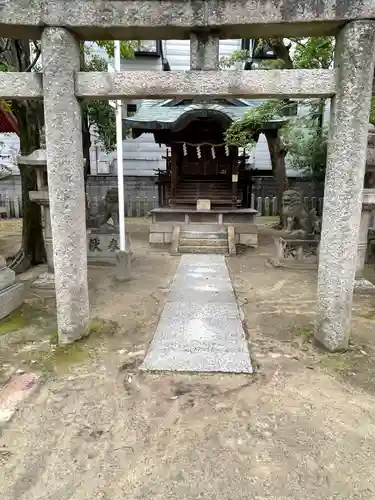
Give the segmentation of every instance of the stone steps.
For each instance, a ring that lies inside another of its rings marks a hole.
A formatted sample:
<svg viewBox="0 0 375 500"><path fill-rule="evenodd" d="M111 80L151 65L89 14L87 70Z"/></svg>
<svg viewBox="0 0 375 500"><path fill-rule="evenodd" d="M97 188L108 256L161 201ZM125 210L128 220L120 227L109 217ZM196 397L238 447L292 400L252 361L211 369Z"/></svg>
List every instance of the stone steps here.
<svg viewBox="0 0 375 500"><path fill-rule="evenodd" d="M228 254L228 233L222 230L216 231L205 230L201 231L193 230L182 230L180 234L179 245L179 253L215 254Z"/></svg>
<svg viewBox="0 0 375 500"><path fill-rule="evenodd" d="M227 232L215 232L193 231L182 231L180 236L184 239L210 239L227 240Z"/></svg>
<svg viewBox="0 0 375 500"><path fill-rule="evenodd" d="M188 254L186 253L195 254L219 254L224 255L228 253L228 246L215 247L211 246L180 246L178 251L182 254Z"/></svg>
<svg viewBox="0 0 375 500"><path fill-rule="evenodd" d="M195 246L200 247L198 246L213 247L226 247L227 249L227 240L219 239L220 238L215 239L205 238L206 239L200 238L195 238L181 239L180 237L180 248L188 246L188 247Z"/></svg>

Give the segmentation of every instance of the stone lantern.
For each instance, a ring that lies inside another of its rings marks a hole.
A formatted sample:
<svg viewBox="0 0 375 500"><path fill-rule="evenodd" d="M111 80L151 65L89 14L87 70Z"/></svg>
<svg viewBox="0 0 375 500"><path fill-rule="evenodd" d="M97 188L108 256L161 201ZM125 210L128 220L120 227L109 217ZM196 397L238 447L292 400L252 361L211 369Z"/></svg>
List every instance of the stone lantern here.
<svg viewBox="0 0 375 500"><path fill-rule="evenodd" d="M26 165L35 167L37 178L37 191L30 191L29 194L30 200L42 206L44 225L44 240L46 252L48 269L47 273L43 273L34 283L34 286L45 288L54 288L54 276L53 247L52 240L52 232L50 214L50 210L47 175L47 154L45 149L38 149L29 155L25 156L18 156L18 165Z"/></svg>
<svg viewBox="0 0 375 500"><path fill-rule="evenodd" d="M368 142L366 168L364 183L362 209L361 221L357 252L356 277L356 282L355 286L356 290L375 293L375 286L370 282L362 277L366 261L368 245L368 235L371 221L375 208L375 127L369 124Z"/></svg>

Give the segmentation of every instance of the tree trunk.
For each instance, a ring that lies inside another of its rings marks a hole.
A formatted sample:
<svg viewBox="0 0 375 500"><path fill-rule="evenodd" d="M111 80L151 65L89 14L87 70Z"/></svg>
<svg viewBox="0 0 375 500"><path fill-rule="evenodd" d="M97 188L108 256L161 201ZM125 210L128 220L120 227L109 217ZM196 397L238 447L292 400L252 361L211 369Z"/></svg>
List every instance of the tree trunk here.
<svg viewBox="0 0 375 500"><path fill-rule="evenodd" d="M282 146L278 131L269 130L264 133L266 137L270 154L272 169L276 184L277 212L280 217L280 225L283 226L282 209L282 199L286 186L286 171L285 162L286 150Z"/></svg>
<svg viewBox="0 0 375 500"><path fill-rule="evenodd" d="M45 250L42 225L41 208L38 204L30 201L29 195L29 191L37 190L36 172L34 167L30 166L20 166L22 193L23 217L22 242L22 247L11 266L18 273L24 272L31 266L40 264L46 262L46 254ZM30 103L14 103L13 110L19 124L20 138L20 151L21 155L28 155L40 147L40 128L38 119L39 111L37 108L38 104Z"/></svg>
<svg viewBox="0 0 375 500"><path fill-rule="evenodd" d="M283 38L279 37L275 38L271 38L265 39L269 45L274 51L278 59L282 60L284 64L284 69L293 69L293 63L292 59L290 55L290 46L285 44Z"/></svg>
<svg viewBox="0 0 375 500"><path fill-rule="evenodd" d="M87 121L87 115L81 107L82 115L82 130L83 152L83 156L85 160L84 172L84 176L85 186L86 186L87 179L91 172L90 150L91 146L91 140L90 133Z"/></svg>
<svg viewBox="0 0 375 500"><path fill-rule="evenodd" d="M18 273L25 271L32 265L36 265L45 262L46 258L43 235L41 213L41 207L37 204L30 201L28 194L30 190L36 190L36 173L33 167L24 166L20 168L22 191L23 215L22 247L11 266ZM17 101L12 102L12 111L18 122L21 155L27 155L40 147L40 128L43 118L42 103L33 101ZM0 38L0 61L9 71L26 72L32 68L30 57L30 41Z"/></svg>
<svg viewBox="0 0 375 500"><path fill-rule="evenodd" d="M84 102L81 104L82 124L82 134L83 152L83 156L85 160L84 170L84 174L85 192L86 190L86 185L88 176L91 172L90 152L91 144L91 140L89 123L87 109ZM80 41L80 67L81 71L85 71L85 58L84 43Z"/></svg>
<svg viewBox="0 0 375 500"><path fill-rule="evenodd" d="M318 127L320 135L322 136L323 132L324 110L325 112L325 101L324 99L320 99L319 101L318 108Z"/></svg>
<svg viewBox="0 0 375 500"><path fill-rule="evenodd" d="M84 166L84 180L85 198L86 218L87 222L89 218L89 199L87 189L87 183L88 177L91 172L90 150L91 146L91 139L89 127L87 114L83 106L81 106L82 120L82 136L83 152L83 156L85 161Z"/></svg>

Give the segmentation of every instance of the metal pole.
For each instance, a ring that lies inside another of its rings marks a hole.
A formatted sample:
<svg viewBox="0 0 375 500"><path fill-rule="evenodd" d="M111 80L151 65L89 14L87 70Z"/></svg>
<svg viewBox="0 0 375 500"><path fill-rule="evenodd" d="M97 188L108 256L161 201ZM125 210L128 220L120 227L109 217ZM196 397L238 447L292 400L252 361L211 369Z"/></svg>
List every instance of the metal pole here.
<svg viewBox="0 0 375 500"><path fill-rule="evenodd" d="M125 228L125 214L124 191L123 157L122 119L122 100L116 100L116 132L117 154L117 165L118 187L119 218L120 244L120 251L126 251ZM114 41L115 71L120 71L121 69L120 41Z"/></svg>

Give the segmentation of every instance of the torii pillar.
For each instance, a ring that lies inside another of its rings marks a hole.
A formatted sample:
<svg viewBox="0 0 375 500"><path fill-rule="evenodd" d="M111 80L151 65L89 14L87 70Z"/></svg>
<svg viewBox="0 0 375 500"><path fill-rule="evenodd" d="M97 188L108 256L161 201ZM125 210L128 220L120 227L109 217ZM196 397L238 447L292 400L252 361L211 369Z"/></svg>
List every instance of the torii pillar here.
<svg viewBox="0 0 375 500"><path fill-rule="evenodd" d="M347 349L351 330L352 305L356 271L357 247L361 218L363 189L366 159L368 126L374 69L375 39L375 21L366 20L351 22L345 25L337 37L335 56L335 64L337 75L337 94L332 100L331 128L328 145L323 214L319 261L317 299L317 319L315 331L315 339L330 351L338 351Z"/></svg>
<svg viewBox="0 0 375 500"><path fill-rule="evenodd" d="M89 308L87 270L86 223L81 118L81 109L75 95L75 72L80 70L80 57L79 42L72 33L63 28L48 28L42 33L43 85L48 178L54 258L58 329L59 343L64 344L73 342L87 334L89 322Z"/></svg>

